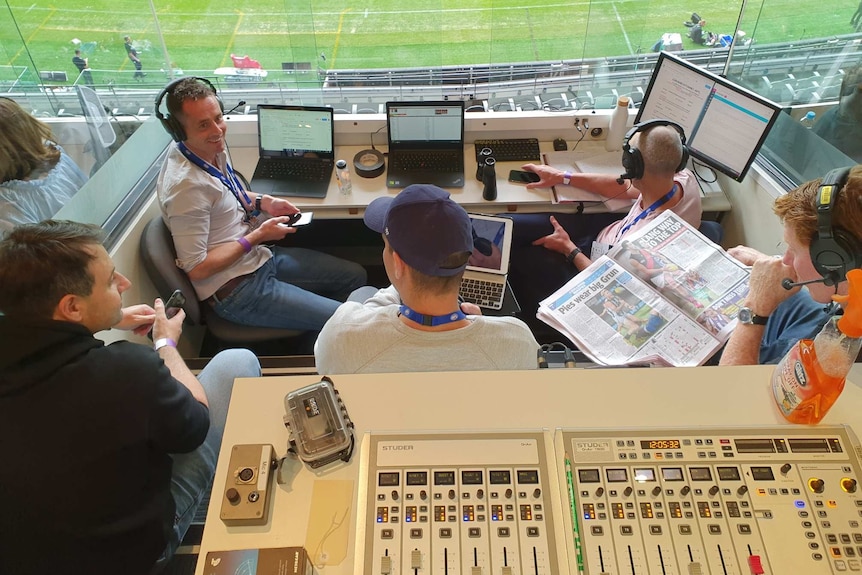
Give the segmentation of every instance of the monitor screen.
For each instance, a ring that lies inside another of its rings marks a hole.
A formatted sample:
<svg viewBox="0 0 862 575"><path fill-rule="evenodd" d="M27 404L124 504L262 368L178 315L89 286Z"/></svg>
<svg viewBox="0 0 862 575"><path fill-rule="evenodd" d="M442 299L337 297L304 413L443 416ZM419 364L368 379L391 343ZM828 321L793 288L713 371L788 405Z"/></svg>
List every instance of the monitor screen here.
<svg viewBox="0 0 862 575"><path fill-rule="evenodd" d="M687 138L686 144L691 156L739 181L743 179L778 115L780 108L774 103L727 80L665 52L660 54L635 122L662 119L674 121L683 127Z"/></svg>

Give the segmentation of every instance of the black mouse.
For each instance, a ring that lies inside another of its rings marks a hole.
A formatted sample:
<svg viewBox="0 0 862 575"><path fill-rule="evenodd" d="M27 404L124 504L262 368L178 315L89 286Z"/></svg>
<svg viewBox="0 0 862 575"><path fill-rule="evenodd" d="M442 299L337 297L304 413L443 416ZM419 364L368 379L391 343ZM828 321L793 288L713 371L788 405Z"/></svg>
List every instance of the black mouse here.
<svg viewBox="0 0 862 575"><path fill-rule="evenodd" d="M553 149L556 151L563 151L567 150L567 144L565 140L561 138L557 138L553 140Z"/></svg>

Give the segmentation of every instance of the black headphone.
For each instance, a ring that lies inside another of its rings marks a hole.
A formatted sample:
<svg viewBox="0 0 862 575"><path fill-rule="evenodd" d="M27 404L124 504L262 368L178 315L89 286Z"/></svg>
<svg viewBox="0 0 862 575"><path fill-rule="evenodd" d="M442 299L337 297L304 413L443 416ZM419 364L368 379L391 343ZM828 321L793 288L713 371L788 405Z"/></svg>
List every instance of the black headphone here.
<svg viewBox="0 0 862 575"><path fill-rule="evenodd" d="M172 93L173 89L181 82L190 79L197 81L206 85L212 92L219 104L222 114L224 111L224 104L218 95L215 87L210 81L205 78L199 77L184 77L175 80L166 85L158 95L155 101L155 115L159 120L166 131L170 134L174 141L181 142L186 140L187 136L181 122L169 113L163 114L160 109L163 99Z"/></svg>
<svg viewBox="0 0 862 575"><path fill-rule="evenodd" d="M674 128L678 131L682 145L682 154L680 162L674 172L682 171L687 165L689 158L689 154L686 144L686 137L683 128L678 124L672 121L664 119L654 119L636 124L625 134L622 147L622 165L626 172L617 179L618 183L622 184L625 179L639 179L643 177L644 173L644 161L641 152L636 148L632 148L630 144L630 139L637 133L658 126L670 126Z"/></svg>
<svg viewBox="0 0 862 575"><path fill-rule="evenodd" d="M833 210L840 192L847 182L851 167L833 169L824 176L818 189L815 206L818 232L816 237L812 240L809 248L811 260L816 271L823 276L825 285L834 285L845 280L847 272L852 269L862 267L862 246L857 238L843 229L833 226L832 219Z"/></svg>

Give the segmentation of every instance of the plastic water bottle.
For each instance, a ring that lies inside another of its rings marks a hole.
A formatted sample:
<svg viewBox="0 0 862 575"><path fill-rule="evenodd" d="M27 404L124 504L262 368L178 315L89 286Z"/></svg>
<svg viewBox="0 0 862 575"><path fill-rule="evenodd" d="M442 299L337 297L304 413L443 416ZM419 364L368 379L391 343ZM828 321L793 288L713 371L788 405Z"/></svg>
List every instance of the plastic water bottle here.
<svg viewBox="0 0 862 575"><path fill-rule="evenodd" d="M627 130L629 101L629 97L623 96L618 99L616 107L611 116L606 140L605 141L605 147L607 151L616 151L621 150L623 139Z"/></svg>
<svg viewBox="0 0 862 575"><path fill-rule="evenodd" d="M810 129L812 128L815 122L816 113L813 111L808 111L800 120L800 122L805 128Z"/></svg>
<svg viewBox="0 0 862 575"><path fill-rule="evenodd" d="M350 195L352 191L352 183L350 177L350 173L348 165L346 161L342 159L338 159L335 164L335 173L341 195Z"/></svg>

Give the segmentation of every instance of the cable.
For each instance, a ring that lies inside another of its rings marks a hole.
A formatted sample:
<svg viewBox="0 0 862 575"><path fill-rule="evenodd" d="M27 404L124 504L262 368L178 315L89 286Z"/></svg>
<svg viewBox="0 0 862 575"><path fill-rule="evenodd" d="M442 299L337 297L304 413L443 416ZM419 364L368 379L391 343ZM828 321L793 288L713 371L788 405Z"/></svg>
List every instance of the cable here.
<svg viewBox="0 0 862 575"><path fill-rule="evenodd" d="M575 118L575 127L581 135L572 148L572 152L574 152L580 142L584 139L587 134L589 130L589 124L587 119L583 119L583 127L581 127L580 122L580 118Z"/></svg>

